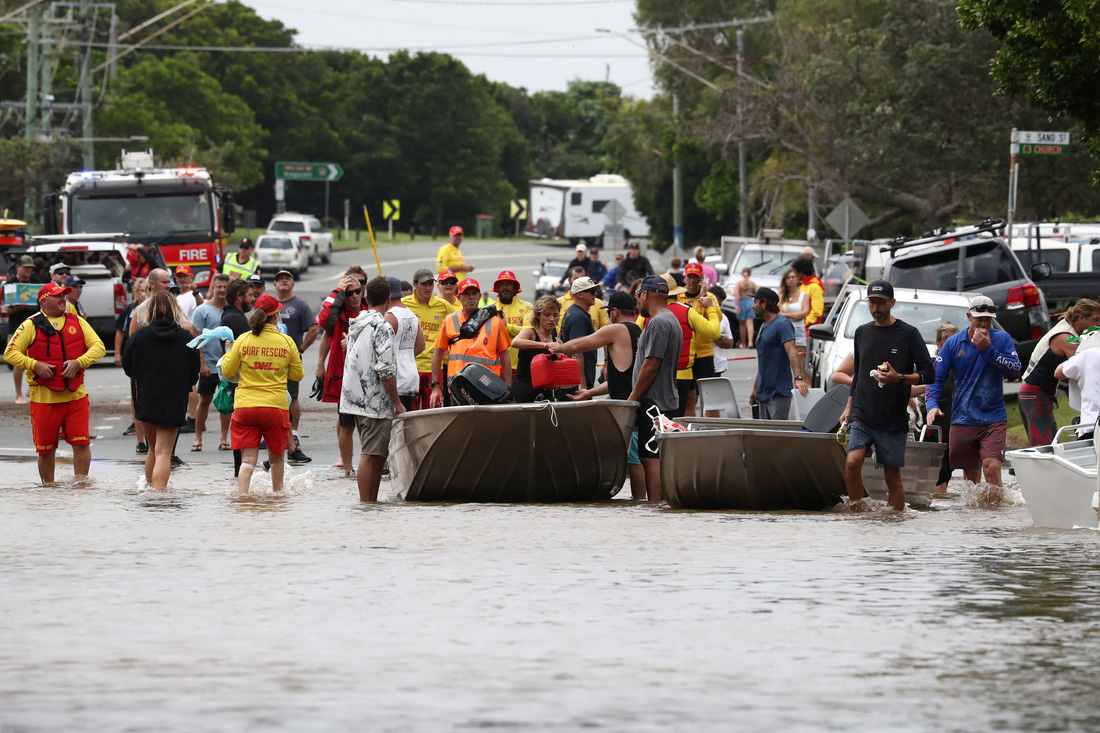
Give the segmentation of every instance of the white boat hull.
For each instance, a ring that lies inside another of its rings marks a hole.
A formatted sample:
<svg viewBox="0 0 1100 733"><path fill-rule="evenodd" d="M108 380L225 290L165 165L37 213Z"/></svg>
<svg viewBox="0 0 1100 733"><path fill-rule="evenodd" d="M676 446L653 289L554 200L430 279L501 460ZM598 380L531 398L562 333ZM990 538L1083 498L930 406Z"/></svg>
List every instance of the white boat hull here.
<svg viewBox="0 0 1100 733"><path fill-rule="evenodd" d="M1097 460L1096 447L1092 439L1034 447L1007 452L1006 457L1011 464L1028 510L1036 526L1069 529L1077 527L1097 528L1097 514L1093 507L1093 496L1097 490Z"/></svg>

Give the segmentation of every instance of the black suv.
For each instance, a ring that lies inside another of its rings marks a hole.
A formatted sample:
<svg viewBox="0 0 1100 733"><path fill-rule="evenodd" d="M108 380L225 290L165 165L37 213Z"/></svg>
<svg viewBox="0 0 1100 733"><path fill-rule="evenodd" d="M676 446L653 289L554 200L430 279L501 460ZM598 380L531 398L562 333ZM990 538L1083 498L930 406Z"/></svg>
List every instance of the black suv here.
<svg viewBox="0 0 1100 733"><path fill-rule="evenodd" d="M1020 359L1026 365L1036 343L1050 326L1045 298L1034 282L1050 276L1052 268L1046 262L1032 265L1030 277L1002 236L991 236L1003 227L1002 222L984 222L980 225L910 242L897 241L890 247L883 276L896 288L966 292L977 292L992 299L997 307L996 321L1014 338Z"/></svg>

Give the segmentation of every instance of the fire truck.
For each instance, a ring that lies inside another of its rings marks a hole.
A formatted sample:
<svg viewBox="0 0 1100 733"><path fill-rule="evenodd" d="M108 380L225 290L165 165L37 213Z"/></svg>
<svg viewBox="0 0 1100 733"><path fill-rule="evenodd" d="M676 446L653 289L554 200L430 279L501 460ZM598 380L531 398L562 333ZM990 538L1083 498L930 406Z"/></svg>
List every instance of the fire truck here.
<svg viewBox="0 0 1100 733"><path fill-rule="evenodd" d="M116 170L76 172L68 177L61 191L45 196L44 221L47 234L64 235L125 234L125 243L156 246L169 268L187 264L193 269L196 287L208 285L223 259L223 246L235 227L232 191L215 183L207 169L192 166L173 168L158 167L151 149L141 152L123 151Z"/></svg>

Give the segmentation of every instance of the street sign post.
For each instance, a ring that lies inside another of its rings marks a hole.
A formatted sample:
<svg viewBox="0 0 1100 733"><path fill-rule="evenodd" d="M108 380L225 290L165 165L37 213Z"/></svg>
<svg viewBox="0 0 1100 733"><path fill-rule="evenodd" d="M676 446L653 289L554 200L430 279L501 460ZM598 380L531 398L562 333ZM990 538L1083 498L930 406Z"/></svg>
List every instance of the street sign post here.
<svg viewBox="0 0 1100 733"><path fill-rule="evenodd" d="M343 177L343 168L338 164L332 163L290 162L280 161L275 163L275 175L276 179L292 181L337 182Z"/></svg>
<svg viewBox="0 0 1100 733"><path fill-rule="evenodd" d="M622 220L628 210L616 199L612 199L602 208L601 212L610 223L606 225L604 230L605 238L609 237L612 241L612 248L617 249L626 243L621 241L624 236L624 227L622 224Z"/></svg>
<svg viewBox="0 0 1100 733"><path fill-rule="evenodd" d="M1019 178L1019 156L1035 157L1040 156L1060 156L1064 154L1064 150L1070 143L1070 133L1062 131L1018 131L1013 127L1010 138L1010 171L1008 213L1006 225L1009 246L1011 246L1012 234L1012 225L1017 204L1017 193Z"/></svg>
<svg viewBox="0 0 1100 733"><path fill-rule="evenodd" d="M520 221L527 218L527 199L517 199L510 202L510 208L511 216L515 221L515 238L518 239L519 233Z"/></svg>
<svg viewBox="0 0 1100 733"><path fill-rule="evenodd" d="M395 199L393 200L383 200L383 218L388 221L389 233L389 239L392 240L394 232L394 221L400 220L400 201Z"/></svg>
<svg viewBox="0 0 1100 733"><path fill-rule="evenodd" d="M867 216L849 196L845 196L838 206L825 218L826 222L848 242L858 231L868 224L870 220Z"/></svg>

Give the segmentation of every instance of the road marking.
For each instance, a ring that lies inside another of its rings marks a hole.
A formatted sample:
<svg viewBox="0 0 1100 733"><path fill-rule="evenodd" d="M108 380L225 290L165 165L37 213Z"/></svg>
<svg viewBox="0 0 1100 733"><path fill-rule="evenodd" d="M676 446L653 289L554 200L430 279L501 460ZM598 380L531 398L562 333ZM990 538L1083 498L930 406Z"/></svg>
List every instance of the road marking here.
<svg viewBox="0 0 1100 733"><path fill-rule="evenodd" d="M110 425L101 425L99 426L94 426L93 429L96 430L109 430L114 426Z"/></svg>

